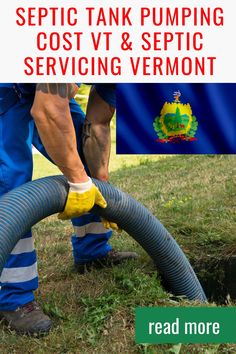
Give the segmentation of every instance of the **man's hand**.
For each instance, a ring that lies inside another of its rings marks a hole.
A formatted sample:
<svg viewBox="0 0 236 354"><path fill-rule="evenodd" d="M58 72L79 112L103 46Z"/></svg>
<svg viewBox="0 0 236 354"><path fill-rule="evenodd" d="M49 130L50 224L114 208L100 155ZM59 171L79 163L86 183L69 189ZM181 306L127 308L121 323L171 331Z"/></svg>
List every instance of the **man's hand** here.
<svg viewBox="0 0 236 354"><path fill-rule="evenodd" d="M97 187L93 183L89 177L89 181L84 183L69 183L70 187L66 204L64 211L58 215L58 218L64 220L69 219L80 216L88 212L92 209L95 204L99 205L102 208L106 208L107 204L104 198Z"/></svg>
<svg viewBox="0 0 236 354"><path fill-rule="evenodd" d="M85 158L91 174L93 177L105 182L108 181L108 165L109 161L111 144L110 129L110 122L115 112L115 108L103 100L99 95L94 87L92 87L90 93L88 105L87 107L86 118L83 129L83 150ZM116 231L120 230L117 224L104 219L101 220L106 229L112 229Z"/></svg>
<svg viewBox="0 0 236 354"><path fill-rule="evenodd" d="M120 233L122 232L122 228L121 230L118 225L115 223L102 218L101 220L103 225L106 229L113 229L113 230L118 232Z"/></svg>
<svg viewBox="0 0 236 354"><path fill-rule="evenodd" d="M77 149L76 135L70 111L69 103L78 88L75 84L37 84L34 101L31 111L31 114L34 119L39 134L43 144L48 154L61 171L67 177L68 181L75 183L88 182L88 177L80 158Z"/></svg>

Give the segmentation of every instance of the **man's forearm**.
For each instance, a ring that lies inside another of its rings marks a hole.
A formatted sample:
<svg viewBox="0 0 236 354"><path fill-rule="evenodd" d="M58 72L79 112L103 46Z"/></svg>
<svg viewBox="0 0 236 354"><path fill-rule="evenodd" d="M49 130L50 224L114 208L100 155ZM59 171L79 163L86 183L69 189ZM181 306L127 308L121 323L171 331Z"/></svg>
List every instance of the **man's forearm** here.
<svg viewBox="0 0 236 354"><path fill-rule="evenodd" d="M87 109L86 118L84 125L83 134L83 149L87 164L89 169L92 176L100 180L108 181L108 166L109 162L111 145L110 126L110 122L112 117L114 113L114 108L104 101L97 93L94 87L91 90Z"/></svg>
<svg viewBox="0 0 236 354"><path fill-rule="evenodd" d="M96 124L90 123L87 119L84 126L83 141L83 147L84 153L88 167L92 176L100 180L107 181L108 179L108 167L110 155L111 142L110 133L110 129L109 125Z"/></svg>
<svg viewBox="0 0 236 354"><path fill-rule="evenodd" d="M31 112L34 119L43 144L49 155L69 181L75 183L81 183L87 181L88 178L83 165L78 154L77 149L76 137L72 120L69 108L69 101L74 95L75 87L71 84L38 84L37 86L35 98Z"/></svg>

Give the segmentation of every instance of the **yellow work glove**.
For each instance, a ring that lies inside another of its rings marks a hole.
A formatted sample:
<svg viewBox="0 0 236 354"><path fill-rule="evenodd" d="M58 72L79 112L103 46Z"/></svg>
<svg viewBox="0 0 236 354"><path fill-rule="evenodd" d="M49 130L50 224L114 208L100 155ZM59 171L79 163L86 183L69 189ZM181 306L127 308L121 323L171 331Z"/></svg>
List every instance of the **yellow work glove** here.
<svg viewBox="0 0 236 354"><path fill-rule="evenodd" d="M118 233L122 232L122 228L121 230L118 225L115 223L102 218L101 220L103 225L106 229L113 229L115 231L120 232Z"/></svg>
<svg viewBox="0 0 236 354"><path fill-rule="evenodd" d="M102 208L106 208L107 204L105 200L97 187L93 184L91 179L89 177L89 181L84 183L72 183L68 182L70 187L66 203L65 208L63 212L59 213L58 218L64 220L69 219L80 216L88 212L92 209L95 204L99 205Z"/></svg>

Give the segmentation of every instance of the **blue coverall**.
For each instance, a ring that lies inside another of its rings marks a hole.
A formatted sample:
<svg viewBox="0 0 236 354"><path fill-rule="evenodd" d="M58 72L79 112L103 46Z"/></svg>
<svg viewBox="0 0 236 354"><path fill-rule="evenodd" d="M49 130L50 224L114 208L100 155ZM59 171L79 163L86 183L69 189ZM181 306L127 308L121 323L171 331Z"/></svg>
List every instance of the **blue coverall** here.
<svg viewBox="0 0 236 354"><path fill-rule="evenodd" d="M32 144L42 153L48 158L47 154L43 147L33 120L30 111L34 99L35 89L35 84L0 84L0 196L14 188L19 186L31 180L32 176L33 163L32 154ZM0 278L0 311L9 311L14 310L34 300L34 296L33 291L38 288L37 258L33 243L31 231L29 230L19 241L11 253L6 263ZM84 263L104 256L111 250L111 246L107 243L112 234L111 230L106 230L98 217L90 213L72 220L74 228L74 234L72 237L72 244L74 259L75 263ZM70 109L76 131L78 150L83 161L81 142L82 127L85 116L79 105L73 99L70 103ZM114 90L109 91L108 85L99 85L97 91L101 97L109 103L114 105Z"/></svg>

